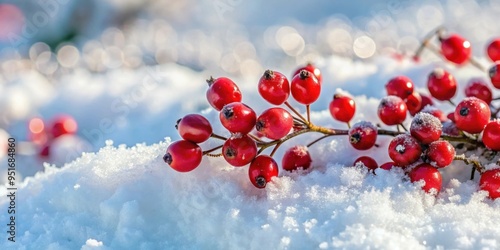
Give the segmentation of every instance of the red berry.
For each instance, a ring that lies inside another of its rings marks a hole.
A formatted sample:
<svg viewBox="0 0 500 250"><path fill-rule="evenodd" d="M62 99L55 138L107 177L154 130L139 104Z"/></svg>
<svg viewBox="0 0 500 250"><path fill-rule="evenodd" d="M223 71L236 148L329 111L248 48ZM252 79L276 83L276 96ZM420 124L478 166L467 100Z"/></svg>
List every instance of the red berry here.
<svg viewBox="0 0 500 250"><path fill-rule="evenodd" d="M298 68L294 73L292 77L293 77L298 74L303 70L306 70L312 73L317 79L320 84L322 83L322 75L320 71L317 67L310 63L309 62L306 66Z"/></svg>
<svg viewBox="0 0 500 250"><path fill-rule="evenodd" d="M38 153L38 156L43 159L48 159L50 156L50 146L51 144L49 143L45 143L47 144L44 144Z"/></svg>
<svg viewBox="0 0 500 250"><path fill-rule="evenodd" d="M479 185L481 190L487 191L489 194L489 198L494 199L499 198L500 196L500 169L496 168L498 169L494 169L488 170L483 173L482 174L480 178Z"/></svg>
<svg viewBox="0 0 500 250"><path fill-rule="evenodd" d="M390 170L394 167L399 167L393 162L387 162L381 165L380 166L379 168L386 170Z"/></svg>
<svg viewBox="0 0 500 250"><path fill-rule="evenodd" d="M439 139L441 135L442 131L442 125L439 119L430 114L421 112L416 115L413 119L411 123L410 130L411 135L422 143L424 144L428 144Z"/></svg>
<svg viewBox="0 0 500 250"><path fill-rule="evenodd" d="M428 152L427 156L431 162L435 162L435 165L440 168L443 168L451 164L454 159L455 155L455 149L452 144L445 140L438 140L440 141L436 141L429 144Z"/></svg>
<svg viewBox="0 0 500 250"><path fill-rule="evenodd" d="M493 120L488 123L484 129L483 134L482 140L486 147L492 150L496 151L500 151L500 120Z"/></svg>
<svg viewBox="0 0 500 250"><path fill-rule="evenodd" d="M441 50L444 57L449 61L457 64L461 64L466 63L469 59L471 55L471 46L470 42L466 40L462 37L456 34L452 34L446 38L441 39Z"/></svg>
<svg viewBox="0 0 500 250"><path fill-rule="evenodd" d="M426 113L430 114L435 117L439 119L442 122L444 122L448 120L447 114L446 116L443 111L433 106L429 106L429 105L420 111L422 113Z"/></svg>
<svg viewBox="0 0 500 250"><path fill-rule="evenodd" d="M226 105L233 102L241 102L242 98L242 95L238 87L231 79L224 77L220 77L216 79L212 78L207 80L209 87L206 93L207 100L213 108L219 111Z"/></svg>
<svg viewBox="0 0 500 250"><path fill-rule="evenodd" d="M47 129L45 126L44 121L40 118L33 118L29 121L28 126L28 137L30 141L38 145L43 145L48 142L49 137L48 134Z"/></svg>
<svg viewBox="0 0 500 250"><path fill-rule="evenodd" d="M320 94L321 86L315 76L306 70L302 70L299 74L295 75L291 82L291 92L294 99L298 102L302 104L308 105L314 102L318 99Z"/></svg>
<svg viewBox="0 0 500 250"><path fill-rule="evenodd" d="M263 75L260 79L258 85L258 90L261 96L267 101L272 104L276 105L280 105L285 102L288 98L290 93L290 86L289 82L286 77L282 73L275 71L270 70L266 70Z"/></svg>
<svg viewBox="0 0 500 250"><path fill-rule="evenodd" d="M350 128L349 133L349 139L350 143L355 149L360 150L365 150L369 149L375 145L377 137L377 127L371 123L366 121L362 121L357 123L356 123Z"/></svg>
<svg viewBox="0 0 500 250"><path fill-rule="evenodd" d="M399 97L402 99L406 99L409 95L413 93L414 87L412 80L405 76L398 76L396 77L391 79L385 86L387 93L387 95L394 95Z"/></svg>
<svg viewBox="0 0 500 250"><path fill-rule="evenodd" d="M307 169L311 166L312 160L307 147L305 146L297 145L287 150L284 154L282 160L282 168L287 171L293 171L299 169L297 168Z"/></svg>
<svg viewBox="0 0 500 250"><path fill-rule="evenodd" d="M500 89L500 62L496 62L496 64L489 69L489 76L492 83L495 88Z"/></svg>
<svg viewBox="0 0 500 250"><path fill-rule="evenodd" d="M420 94L422 99L422 109L426 107L427 106L433 106L434 104L432 100L432 98L427 95L423 94Z"/></svg>
<svg viewBox="0 0 500 250"><path fill-rule="evenodd" d="M266 184L271 181L273 177L278 177L278 165L272 157L265 155L259 155L252 161L250 165L248 170L249 178L251 182L255 187L260 188L265 188Z"/></svg>
<svg viewBox="0 0 500 250"><path fill-rule="evenodd" d="M212 128L209 121L201 115L197 114L190 114L185 116L177 121L176 129L177 129L181 137L185 140L191 141L195 143L201 143L209 139L212 133Z"/></svg>
<svg viewBox="0 0 500 250"><path fill-rule="evenodd" d="M432 193L436 194L440 192L442 184L442 177L440 172L436 168L431 165L426 163L422 163L410 171L409 175L411 182L417 182L422 180L426 183L422 187L423 190L428 193Z"/></svg>
<svg viewBox="0 0 500 250"><path fill-rule="evenodd" d="M456 94L457 84L455 78L450 73L445 70L441 68L437 68L428 76L427 86L431 95L438 100L443 101L449 100Z"/></svg>
<svg viewBox="0 0 500 250"><path fill-rule="evenodd" d="M412 116L413 116L422 110L423 106L422 105L422 99L421 95L417 92L414 92L408 96L405 100L408 110Z"/></svg>
<svg viewBox="0 0 500 250"><path fill-rule="evenodd" d="M466 132L473 134L481 132L489 121L491 113L488 104L481 100L475 97L467 97L457 105L454 115L457 128Z"/></svg>
<svg viewBox="0 0 500 250"><path fill-rule="evenodd" d="M380 103L378 107L378 115L384 124L389 125L394 125L401 124L406 118L407 112L407 108L406 104L400 97L394 96L387 96L382 98Z"/></svg>
<svg viewBox="0 0 500 250"><path fill-rule="evenodd" d="M293 118L288 111L282 108L276 107L265 110L260 116L259 116L255 125L257 131L261 133L266 137L273 140L277 140L282 138L288 134L291 130L293 126Z"/></svg>
<svg viewBox="0 0 500 250"><path fill-rule="evenodd" d="M388 149L389 156L393 160L396 165L403 167L407 166L417 161L422 153L422 149L420 145L416 139L411 136L407 134L400 134L391 140Z"/></svg>
<svg viewBox="0 0 500 250"><path fill-rule="evenodd" d="M220 120L223 126L232 133L238 133L247 134L252 130L256 123L256 115L254 111L248 106L240 102L234 102L224 106L220 112L219 115Z"/></svg>
<svg viewBox="0 0 500 250"><path fill-rule="evenodd" d="M356 106L354 101L350 96L344 95L338 93L333 96L333 100L330 102L329 107L330 114L331 114L333 118L339 121L344 122L349 122L353 117L356 110Z"/></svg>
<svg viewBox="0 0 500 250"><path fill-rule="evenodd" d="M53 139L54 138L56 138L62 135L69 134L75 134L77 131L78 126L77 123L71 116L67 115L60 115L55 117L52 121L51 131Z"/></svg>
<svg viewBox="0 0 500 250"><path fill-rule="evenodd" d="M490 88L483 82L480 80L471 80L466 86L465 91L465 95L468 97L476 97L484 101L489 105L491 103L492 99L492 92Z"/></svg>
<svg viewBox="0 0 500 250"><path fill-rule="evenodd" d="M222 153L225 160L231 165L237 167L243 166L249 163L254 159L257 154L257 147L255 141L247 135L235 134L224 142L222 149Z"/></svg>
<svg viewBox="0 0 500 250"><path fill-rule="evenodd" d="M370 170L374 170L379 167L378 166L377 162L372 158L367 156L362 156L360 157L354 161L353 166L355 166L359 164L361 164L366 167Z"/></svg>
<svg viewBox="0 0 500 250"><path fill-rule="evenodd" d="M166 153L162 159L168 164L175 170L181 172L188 172L193 170L198 167L201 162L203 153L200 147L196 144L192 142L184 140L180 140L172 143L168 147Z"/></svg>
<svg viewBox="0 0 500 250"><path fill-rule="evenodd" d="M500 60L500 38L495 38L487 47L487 53L489 57L493 62L498 61Z"/></svg>

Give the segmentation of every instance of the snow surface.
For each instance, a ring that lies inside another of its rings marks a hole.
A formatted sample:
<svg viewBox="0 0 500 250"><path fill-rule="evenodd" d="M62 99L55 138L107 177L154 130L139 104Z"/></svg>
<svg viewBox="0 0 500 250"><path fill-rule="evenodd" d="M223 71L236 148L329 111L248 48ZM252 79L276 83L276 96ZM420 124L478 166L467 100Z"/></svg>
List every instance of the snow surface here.
<svg viewBox="0 0 500 250"><path fill-rule="evenodd" d="M464 85L473 77L488 82L486 74L470 66L458 67L444 63L427 51L419 65L408 59L395 60L384 51L415 51L419 40L430 30L443 23L450 29L469 38L481 63L488 64L481 49L491 38L500 34L500 27L494 24L500 7L496 1L451 1L423 1L413 5L406 1L395 10L387 3L370 5L375 11L369 14L353 5L339 4L344 15L331 15L325 5L318 4L320 21L302 4L295 6L279 1L271 3L258 17L258 25L252 26L251 10L260 10L259 6L240 1L230 1L232 9L223 15L203 15L214 8L213 3L204 2L189 12L195 17L191 23L184 20L136 19L125 29L107 28L100 37L63 48L70 57L52 53L42 43L32 47L28 59L17 54L3 62L0 89L1 127L18 140L27 140L26 125L29 118L38 117L49 119L59 113L70 113L79 123L78 137L67 137L56 146L54 164L44 164L28 150L17 155L18 175L24 182L18 182L16 243L0 240L0 249L327 249L335 248L356 249L376 248L393 249L500 249L500 200L490 201L485 192L478 192L478 178L469 182L470 167L457 162L442 170L444 180L442 192L436 197L424 193L418 186L409 182L397 167L390 171L376 170L374 175L364 169L350 166L360 153L374 158L379 165L389 161L387 150L390 137L378 136L377 147L362 152L353 150L346 137L331 137L314 144L310 150L313 161L311 170L295 173L283 173L263 190L255 189L247 178L247 167L237 168L229 166L222 158L204 158L200 167L189 173L176 173L161 160L169 143L180 138L173 127L177 119L188 113L201 113L214 124L214 132L225 136L229 135L218 122L218 112L213 111L205 100L206 77L230 75L243 91L243 101L259 113L270 107L258 95L256 83L267 67L289 75L299 63L313 59L323 72L322 96L312 107L311 119L318 125L347 129L346 124L334 121L326 108L337 88L348 92L355 98L357 109L353 123L364 120L382 124L375 114L387 80L402 74L412 78L418 91L428 93L425 86L427 76L436 67L441 67L453 74L459 85L455 100L462 100ZM274 157L279 162L286 149L298 144L304 145L321 135L303 135L284 144ZM4 185L0 189L0 222L7 224L8 191ZM290 20L289 14L268 15L269 11L284 6L292 11L282 13L304 13L296 20ZM446 114L454 109L449 103L434 101ZM139 7L143 1L131 1L124 9L130 10ZM206 149L218 145L219 141L211 140L201 145ZM67 158L83 151L89 151L73 162ZM2 167L1 183L6 181L6 168ZM155 5L153 0L146 13L153 12ZM157 15L163 15L166 8L157 8ZM4 156L0 164L8 166ZM205 25L192 28L193 23ZM105 5L116 5L116 0Z"/></svg>

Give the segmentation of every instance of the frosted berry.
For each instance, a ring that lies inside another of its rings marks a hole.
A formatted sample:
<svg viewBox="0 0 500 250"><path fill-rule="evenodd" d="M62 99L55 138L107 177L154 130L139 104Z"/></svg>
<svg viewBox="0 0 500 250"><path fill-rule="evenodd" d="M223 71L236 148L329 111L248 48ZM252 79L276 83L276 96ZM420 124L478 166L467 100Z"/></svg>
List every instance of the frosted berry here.
<svg viewBox="0 0 500 250"><path fill-rule="evenodd" d="M467 97L457 105L454 115L457 128L466 132L473 134L481 132L489 121L491 113L488 104L481 100L475 97Z"/></svg>
<svg viewBox="0 0 500 250"><path fill-rule="evenodd" d="M51 133L53 138L56 138L63 135L68 134L74 134L77 132L78 126L76 121L71 116L67 115L58 115L52 120L51 125Z"/></svg>
<svg viewBox="0 0 500 250"><path fill-rule="evenodd" d="M288 79L282 73L275 71L270 70L266 70L263 75L260 79L258 85L258 90L261 96L267 101L272 104L276 105L280 105L285 102L288 98L290 94L290 85Z"/></svg>
<svg viewBox="0 0 500 250"><path fill-rule="evenodd" d="M438 100L442 101L446 101L451 99L455 95L457 87L457 83L454 77L450 73L445 70L441 68L437 68L432 72L431 72L428 78L427 86L431 95Z"/></svg>
<svg viewBox="0 0 500 250"><path fill-rule="evenodd" d="M178 130L180 136L185 140L191 141L195 143L201 143L209 139L212 133L212 128L210 122L206 118L201 115L197 114L190 114L185 116L177 121L176 129Z"/></svg>
<svg viewBox="0 0 500 250"><path fill-rule="evenodd" d="M429 106L429 105L420 111L422 113L426 113L430 114L438 119L442 122L444 122L448 120L447 114L446 116L443 111L439 109L434 106Z"/></svg>
<svg viewBox="0 0 500 250"><path fill-rule="evenodd" d="M409 95L413 93L414 89L414 85L412 81L412 80L405 76L398 76L394 78L388 81L388 82L385 86L387 93L387 95L394 95L399 97L402 99L406 99Z"/></svg>
<svg viewBox="0 0 500 250"><path fill-rule="evenodd" d="M490 88L483 82L480 80L471 80L466 86L465 91L465 95L468 97L475 97L480 99L487 103L488 105L491 103L492 99L492 92Z"/></svg>
<svg viewBox="0 0 500 250"><path fill-rule="evenodd" d="M393 160L396 165L403 167L407 166L417 161L422 153L422 149L420 145L416 139L411 136L407 134L401 134L392 139L389 145L388 149L389 157Z"/></svg>
<svg viewBox="0 0 500 250"><path fill-rule="evenodd" d="M417 92L414 92L408 96L405 100L406 105L409 112L412 116L414 116L419 112L421 111L423 107L422 104L422 99L421 95Z"/></svg>
<svg viewBox="0 0 500 250"><path fill-rule="evenodd" d="M439 119L430 114L421 112L416 115L413 119L411 123L410 130L411 135L422 143L424 144L428 144L439 139L441 135L442 131L442 125Z"/></svg>
<svg viewBox="0 0 500 250"><path fill-rule="evenodd" d="M302 104L308 105L316 101L320 97L321 86L319 82L313 74L306 70L302 70L300 73L294 76L291 82L291 92L294 99L298 102Z"/></svg>
<svg viewBox="0 0 500 250"><path fill-rule="evenodd" d="M389 125L394 125L401 124L406 118L407 112L407 108L406 104L400 97L394 96L387 96L382 98L380 103L378 107L378 115L384 124Z"/></svg>
<svg viewBox="0 0 500 250"><path fill-rule="evenodd" d="M238 133L247 134L252 130L256 123L256 114L253 109L246 105L240 102L234 102L224 106L218 115L223 126L232 133Z"/></svg>
<svg viewBox="0 0 500 250"><path fill-rule="evenodd" d="M466 40L462 37L456 34L452 34L445 38L440 39L441 43L441 50L444 57L449 61L459 65L467 62L471 55L471 46L470 42Z"/></svg>
<svg viewBox="0 0 500 250"><path fill-rule="evenodd" d="M292 78L296 75L300 73L300 71L305 70L306 70L312 73L317 79L320 84L322 83L322 75L319 69L314 65L310 63L306 64L308 65L299 68L295 71L292 77Z"/></svg>
<svg viewBox="0 0 500 250"><path fill-rule="evenodd" d="M500 38L495 38L487 47L487 52L488 56L493 62L498 61L500 60Z"/></svg>
<svg viewBox="0 0 500 250"><path fill-rule="evenodd" d="M361 156L354 161L353 166L355 166L359 164L361 164L366 167L370 170L374 170L379 167L378 166L377 162L372 158L368 156Z"/></svg>
<svg viewBox="0 0 500 250"><path fill-rule="evenodd" d="M291 130L293 126L293 118L288 111L282 108L276 107L265 110L257 119L255 126L257 131L261 133L266 137L270 139L275 140L280 139L287 135Z"/></svg>
<svg viewBox="0 0 500 250"><path fill-rule="evenodd" d="M303 170L307 169L311 166L312 160L312 159L306 146L298 145L287 150L284 154L282 160L282 168L287 171L292 171L296 170L300 168L305 169Z"/></svg>
<svg viewBox="0 0 500 250"><path fill-rule="evenodd" d="M249 163L254 159L257 154L257 147L255 141L247 135L236 134L231 137L224 142L222 149L222 153L225 160L231 165L236 167L240 167L245 165Z"/></svg>
<svg viewBox="0 0 500 250"><path fill-rule="evenodd" d="M500 169L496 168L498 169L494 169L488 170L483 173L482 173L481 177L479 181L479 185L480 189L488 192L489 198L494 199L495 199L500 197Z"/></svg>
<svg viewBox="0 0 500 250"><path fill-rule="evenodd" d="M431 165L426 163L422 163L410 171L409 175L411 182L416 182L423 181L425 182L422 188L425 192L430 193L436 194L440 192L442 185L442 176L440 172L436 168Z"/></svg>
<svg viewBox="0 0 500 250"><path fill-rule="evenodd" d="M333 100L330 102L329 107L330 114L331 114L333 118L339 121L344 122L348 122L352 119L354 115L356 110L356 106L354 100L349 96L338 93L333 96Z"/></svg>
<svg viewBox="0 0 500 250"><path fill-rule="evenodd" d="M445 140L438 140L440 141L436 141L429 144L428 153L427 155L430 162L434 162L437 167L442 168L443 168L451 164L454 159L455 155L456 154L455 149L452 144Z"/></svg>
<svg viewBox="0 0 500 250"><path fill-rule="evenodd" d="M215 79L211 77L211 78L207 80L209 87L206 93L207 100L213 108L219 111L226 105L233 102L241 102L242 98L242 94L238 87L231 79L224 77L220 77Z"/></svg>
<svg viewBox="0 0 500 250"><path fill-rule="evenodd" d="M270 182L273 177L278 177L278 165L272 157L265 155L259 155L252 161L250 165L248 170L249 178L251 182L255 187L260 188L265 188L266 184Z"/></svg>
<svg viewBox="0 0 500 250"><path fill-rule="evenodd" d="M500 151L500 120L493 120L488 123L484 129L483 134L482 140L486 147L492 150L496 151Z"/></svg>
<svg viewBox="0 0 500 250"><path fill-rule="evenodd" d="M350 143L355 149L360 150L366 150L371 148L375 145L377 137L377 127L371 123L366 121L362 121L357 123L356 123L350 128L349 132L349 139Z"/></svg>
<svg viewBox="0 0 500 250"><path fill-rule="evenodd" d="M379 168L386 170L390 170L394 167L399 167L393 162L387 162L381 165L380 166Z"/></svg>
<svg viewBox="0 0 500 250"><path fill-rule="evenodd" d="M179 172L188 172L193 170L198 167L201 162L203 154L201 148L196 144L192 142L184 140L180 140L172 143L168 147L166 153L163 158L166 163L170 165L171 168Z"/></svg>
<svg viewBox="0 0 500 250"><path fill-rule="evenodd" d="M499 62L495 62L497 63L489 69L489 76L491 81L493 85L496 89L500 89L500 60Z"/></svg>

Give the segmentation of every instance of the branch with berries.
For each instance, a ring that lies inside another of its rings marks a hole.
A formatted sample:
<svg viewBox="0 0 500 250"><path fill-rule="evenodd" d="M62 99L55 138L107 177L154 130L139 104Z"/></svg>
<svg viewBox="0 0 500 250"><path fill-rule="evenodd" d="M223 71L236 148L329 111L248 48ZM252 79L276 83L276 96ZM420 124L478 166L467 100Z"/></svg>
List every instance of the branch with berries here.
<svg viewBox="0 0 500 250"><path fill-rule="evenodd" d="M307 133L318 133L323 135L305 145L296 145L286 150L281 161L281 168L286 171L310 168L313 160L308 150L318 141L335 136L343 136L355 150L364 151L376 146L377 136L392 136L387 152L392 161L379 165L372 157L362 156L353 162L353 166L363 166L374 172L378 167L387 170L397 167L404 169L412 182L424 180L423 191L436 194L441 191L442 177L439 169L451 165L453 161L461 161L472 166L471 177L477 172L481 173L480 188L489 192L491 198L500 197L500 169L486 169L483 162L467 152L457 156L456 150L470 149L494 152L500 151L500 120L496 119L500 108L495 108L491 103L498 100L487 83L475 80L468 84L465 89L466 98L455 104L452 100L457 90L457 82L451 73L438 67L429 74L427 85L430 96L415 91L413 81L405 76L397 76L389 80L385 86L388 95L382 98L377 109L378 118L387 126L395 126L395 130L383 129L369 121L361 121L350 125L356 111L356 104L352 97L344 93L336 93L329 105L330 114L336 120L347 124L349 130L317 126L311 120L310 107L320 96L322 82L321 71L311 63L296 70L290 82L282 73L266 69L258 83L258 91L264 100L275 106L264 111L258 116L252 108L241 102L242 94L237 85L229 78L221 77L207 80L209 87L206 94L209 104L218 111L221 125L232 134L229 138L215 134L209 121L199 114L190 114L178 120L176 127L182 139L169 145L163 160L175 170L188 173L200 165L203 156L222 157L232 166L241 167L248 165L249 180L256 188L263 188L279 174L279 165L273 157L284 142ZM470 55L470 44L457 35L445 38L442 30L437 30L442 49L433 48L434 52L439 53L451 63L460 64L473 61ZM433 105L433 99L448 102L455 106L455 111L447 115ZM493 87L500 89L500 64L496 63L489 72ZM211 138L222 141L221 145L203 151L199 145ZM488 48L488 54L500 57L500 39L496 39ZM287 101L290 96L305 107L306 113L302 114ZM430 43L430 35L416 53L417 58ZM409 114L413 117L408 130L403 124ZM263 153L268 149L272 149L268 155ZM252 134L254 128L259 135Z"/></svg>

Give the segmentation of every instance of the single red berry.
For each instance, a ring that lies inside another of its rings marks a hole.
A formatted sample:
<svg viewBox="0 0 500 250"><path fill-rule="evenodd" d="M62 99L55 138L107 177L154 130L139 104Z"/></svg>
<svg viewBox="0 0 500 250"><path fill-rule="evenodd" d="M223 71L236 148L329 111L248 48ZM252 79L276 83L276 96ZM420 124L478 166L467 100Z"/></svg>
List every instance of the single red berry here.
<svg viewBox="0 0 500 250"><path fill-rule="evenodd" d="M417 140L408 134L400 134L391 140L388 149L389 156L393 160L396 165L403 167L407 166L417 161L422 153L422 149L420 145Z"/></svg>
<svg viewBox="0 0 500 250"><path fill-rule="evenodd" d="M378 107L378 115L384 124L389 125L394 125L401 124L406 118L407 112L407 108L406 104L400 97L394 96L387 96L382 98L380 103Z"/></svg>
<svg viewBox="0 0 500 250"><path fill-rule="evenodd" d="M260 188L265 188L266 184L270 182L273 177L278 177L278 165L272 157L265 155L259 155L252 161L250 165L248 170L249 178L251 182L255 187Z"/></svg>
<svg viewBox="0 0 500 250"><path fill-rule="evenodd" d="M479 133L483 130L486 125L490 121L490 117L491 113L488 104L481 100L475 97L467 97L457 105L454 115L457 128L461 130L472 134Z"/></svg>
<svg viewBox="0 0 500 250"><path fill-rule="evenodd" d="M489 76L491 81L493 85L496 89L500 89L500 61L498 62L496 62L494 66L492 66L489 70Z"/></svg>
<svg viewBox="0 0 500 250"><path fill-rule="evenodd" d="M307 147L305 146L300 145L296 145L285 152L282 159L282 168L287 171L292 171L296 170L300 168L304 169L304 170L309 168L311 166L312 160Z"/></svg>
<svg viewBox="0 0 500 250"><path fill-rule="evenodd" d="M293 126L293 118L288 111L282 108L276 107L265 110L257 119L255 126L257 131L261 133L266 137L273 140L277 140L282 138L288 134L291 130Z"/></svg>
<svg viewBox="0 0 500 250"><path fill-rule="evenodd" d="M292 77L292 78L296 75L300 73L302 70L306 70L312 73L317 79L320 85L322 82L322 75L320 71L317 67L310 63L306 64L308 65L299 68L295 71Z"/></svg>
<svg viewBox="0 0 500 250"><path fill-rule="evenodd" d="M75 134L77 131L78 126L77 123L71 116L67 115L60 115L55 117L52 121L51 132L53 138L56 138L62 135L69 134Z"/></svg>
<svg viewBox="0 0 500 250"><path fill-rule="evenodd" d="M429 96L424 94L420 94L422 99L422 107L421 107L422 109L426 107L427 106L433 106L434 104L432 98Z"/></svg>
<svg viewBox="0 0 500 250"><path fill-rule="evenodd" d="M431 72L428 78L427 86L431 95L438 100L442 101L446 101L451 99L455 95L457 87L457 83L454 77L450 73L445 70L441 68L437 68L432 72Z"/></svg>
<svg viewBox="0 0 500 250"><path fill-rule="evenodd" d="M486 147L492 150L496 151L500 151L500 120L496 120L490 121L485 127L483 133L482 140Z"/></svg>
<svg viewBox="0 0 500 250"><path fill-rule="evenodd" d="M405 100L409 113L413 116L414 116L419 112L421 111L423 107L422 104L422 99L421 95L417 92L414 92L408 96Z"/></svg>
<svg viewBox="0 0 500 250"><path fill-rule="evenodd" d="M442 184L442 176L440 172L436 168L431 165L426 163L422 163L410 171L409 175L411 182L418 182L423 180L425 182L422 188L425 192L438 195L437 194L440 192Z"/></svg>
<svg viewBox="0 0 500 250"><path fill-rule="evenodd" d="M446 116L443 111L439 109L434 106L431 106L429 105L420 111L422 113L426 113L430 114L438 119L442 122L444 122L448 120L447 114Z"/></svg>
<svg viewBox="0 0 500 250"><path fill-rule="evenodd" d="M233 102L241 102L242 98L242 95L238 87L231 79L224 77L220 77L216 79L212 78L207 80L209 87L206 93L207 100L213 108L219 111L226 105Z"/></svg>
<svg viewBox="0 0 500 250"><path fill-rule="evenodd" d="M454 112L451 112L446 115L446 116L448 119L454 123L455 122L454 118L455 120L454 116Z"/></svg>
<svg viewBox="0 0 500 250"><path fill-rule="evenodd" d="M421 112L416 115L413 119L411 123L410 130L411 135L422 143L424 144L428 144L439 139L441 135L442 131L442 125L439 119L430 114Z"/></svg>
<svg viewBox="0 0 500 250"><path fill-rule="evenodd" d="M498 169L492 169L488 170L483 173L482 174L479 181L479 185L480 189L488 192L489 194L489 198L494 199L499 198L500 196L500 169L496 168Z"/></svg>
<svg viewBox="0 0 500 250"><path fill-rule="evenodd" d="M391 79L385 86L387 93L387 95L394 95L400 97L401 99L405 99L414 92L414 85L412 81L412 80L405 76L398 76L396 77Z"/></svg>
<svg viewBox="0 0 500 250"><path fill-rule="evenodd" d="M390 170L394 167L399 167L393 162L387 162L381 165L380 166L379 168L386 170Z"/></svg>
<svg viewBox="0 0 500 250"><path fill-rule="evenodd" d="M500 38L495 38L487 47L487 53L489 57L493 62L500 61Z"/></svg>
<svg viewBox="0 0 500 250"><path fill-rule="evenodd" d="M261 96L267 101L272 104L276 105L280 105L285 102L288 98L290 93L290 86L289 82L286 77L282 73L275 71L270 70L266 70L263 75L260 79L258 85L258 90Z"/></svg>
<svg viewBox="0 0 500 250"><path fill-rule="evenodd" d="M447 60L456 64L461 64L466 63L469 59L471 55L471 46L470 42L466 40L462 37L456 34L452 34L446 38L440 39L441 43L441 50L443 55Z"/></svg>
<svg viewBox="0 0 500 250"><path fill-rule="evenodd" d="M354 100L349 96L338 93L333 96L333 100L330 102L329 107L330 114L331 114L333 118L339 121L344 122L348 122L352 119L354 115L356 110L356 106Z"/></svg>
<svg viewBox="0 0 500 250"><path fill-rule="evenodd" d="M51 144L49 143L47 143L43 145L38 153L38 156L42 159L46 159L50 158L50 146Z"/></svg>
<svg viewBox="0 0 500 250"><path fill-rule="evenodd" d="M29 140L37 145L43 145L47 143L49 139L49 135L44 121L40 118L33 118L29 121L28 126L28 138Z"/></svg>
<svg viewBox="0 0 500 250"><path fill-rule="evenodd" d="M433 142L429 144L428 152L427 155L430 161L435 163L436 167L443 168L451 164L454 159L455 155L456 154L455 149L452 144L445 140L439 140Z"/></svg>
<svg viewBox="0 0 500 250"><path fill-rule="evenodd" d="M256 114L253 109L246 105L240 102L234 102L224 106L218 115L223 126L232 133L238 133L247 134L252 130L256 123Z"/></svg>
<svg viewBox="0 0 500 250"><path fill-rule="evenodd" d="M465 91L465 95L468 97L476 97L484 101L489 105L491 103L492 99L492 92L490 88L485 84L487 83L482 82L482 80L477 79L469 82L466 86Z"/></svg>
<svg viewBox="0 0 500 250"><path fill-rule="evenodd" d="M180 140L172 143L168 147L166 153L163 158L166 163L170 165L170 167L179 172L188 172L193 170L200 165L202 158L203 153L200 147L196 144L192 142L184 140Z"/></svg>
<svg viewBox="0 0 500 250"><path fill-rule="evenodd" d="M181 137L185 140L191 141L195 143L201 143L209 139L212 133L212 128L210 122L206 118L201 115L197 114L190 114L185 116L177 121L176 129L177 129Z"/></svg>
<svg viewBox="0 0 500 250"><path fill-rule="evenodd" d="M370 170L374 170L379 167L378 166L377 162L372 158L368 156L361 156L354 161L353 166L358 166L356 165L361 164L366 167Z"/></svg>
<svg viewBox="0 0 500 250"><path fill-rule="evenodd" d="M366 150L371 148L375 145L378 131L376 126L371 123L367 121L362 121L354 124L349 130L349 139L350 143L355 149L360 150Z"/></svg>
<svg viewBox="0 0 500 250"><path fill-rule="evenodd" d="M245 165L249 163L254 159L257 154L257 147L255 141L247 135L238 134L234 134L234 135L224 142L222 149L222 153L225 160L231 165L236 167L240 167Z"/></svg>
<svg viewBox="0 0 500 250"><path fill-rule="evenodd" d="M308 105L314 102L319 98L321 89L321 85L313 74L306 70L302 70L299 74L295 75L291 82L291 92L294 99L298 102L302 104Z"/></svg>

